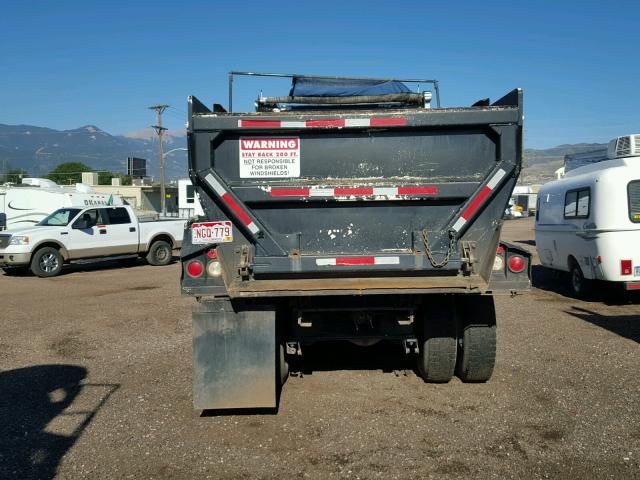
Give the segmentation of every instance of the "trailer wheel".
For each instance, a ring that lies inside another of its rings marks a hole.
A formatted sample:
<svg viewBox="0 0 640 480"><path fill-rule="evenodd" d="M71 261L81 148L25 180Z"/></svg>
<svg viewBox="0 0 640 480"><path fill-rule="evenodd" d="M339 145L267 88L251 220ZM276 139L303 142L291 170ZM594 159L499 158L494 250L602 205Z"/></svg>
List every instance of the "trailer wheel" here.
<svg viewBox="0 0 640 480"><path fill-rule="evenodd" d="M285 349L285 345L281 342L279 345L279 373L280 385L284 385L289 375L289 365L286 359Z"/></svg>
<svg viewBox="0 0 640 480"><path fill-rule="evenodd" d="M458 362L456 366L456 374L464 382L485 382L489 380L494 369L496 352L496 320L494 300L492 296L474 296L469 298L461 298L457 304L458 308Z"/></svg>
<svg viewBox="0 0 640 480"><path fill-rule="evenodd" d="M170 263L172 259L172 250L171 245L167 242L163 240L158 240L153 242L146 256L146 260L150 265L157 266L162 266L166 265Z"/></svg>
<svg viewBox="0 0 640 480"><path fill-rule="evenodd" d="M571 264L570 271L569 285L572 295L577 298L585 298L588 294L589 289L589 285L588 281L584 276L577 262L573 261Z"/></svg>
<svg viewBox="0 0 640 480"><path fill-rule="evenodd" d="M56 248L50 247L42 247L33 254L31 261L30 268L34 275L41 277L51 277L56 276L61 272L64 261L61 254Z"/></svg>
<svg viewBox="0 0 640 480"><path fill-rule="evenodd" d="M442 302L434 302L430 300L428 310L424 312L422 337L418 357L418 370L425 381L432 383L445 383L451 380L454 374L456 363L457 350L455 312L452 302L447 296Z"/></svg>

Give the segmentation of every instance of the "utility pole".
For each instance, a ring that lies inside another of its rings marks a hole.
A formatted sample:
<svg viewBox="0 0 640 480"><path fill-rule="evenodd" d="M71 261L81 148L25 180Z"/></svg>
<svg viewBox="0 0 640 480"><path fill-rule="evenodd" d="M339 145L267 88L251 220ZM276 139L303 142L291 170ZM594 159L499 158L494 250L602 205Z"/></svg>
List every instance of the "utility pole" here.
<svg viewBox="0 0 640 480"><path fill-rule="evenodd" d="M165 130L168 130L162 126L162 114L169 105L160 104L147 107L150 109L156 111L156 116L157 120L156 125L152 125L158 136L159 140L159 156L160 178L161 213L164 216L166 216L166 199L165 188L164 165L163 142L163 135Z"/></svg>

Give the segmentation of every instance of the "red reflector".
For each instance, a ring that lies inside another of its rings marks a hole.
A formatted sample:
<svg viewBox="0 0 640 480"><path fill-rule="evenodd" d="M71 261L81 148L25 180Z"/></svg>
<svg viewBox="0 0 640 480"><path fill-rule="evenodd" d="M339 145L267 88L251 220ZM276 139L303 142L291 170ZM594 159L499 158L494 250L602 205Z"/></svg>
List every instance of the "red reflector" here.
<svg viewBox="0 0 640 480"><path fill-rule="evenodd" d="M602 264L602 258L599 254L596 258L597 265L598 264Z"/></svg>
<svg viewBox="0 0 640 480"><path fill-rule="evenodd" d="M526 263L523 257L516 255L509 257L508 264L508 266L511 271L515 273L519 273L523 271L525 269Z"/></svg>
<svg viewBox="0 0 640 480"><path fill-rule="evenodd" d="M218 255L216 250L214 249L210 249L209 251L208 249L207 256L208 258L214 260L218 258Z"/></svg>
<svg viewBox="0 0 640 480"><path fill-rule="evenodd" d="M505 251L503 246L501 245L499 245L497 249L497 252L495 252L499 255L503 254L504 252Z"/></svg>
<svg viewBox="0 0 640 480"><path fill-rule="evenodd" d="M198 260L192 260L187 264L187 268L186 269L189 276L194 277L200 277L204 272L204 267L203 263Z"/></svg>
<svg viewBox="0 0 640 480"><path fill-rule="evenodd" d="M621 275L631 275L632 273L632 260L621 260Z"/></svg>
<svg viewBox="0 0 640 480"><path fill-rule="evenodd" d="M640 290L640 282L626 282L625 285L626 289L629 290Z"/></svg>

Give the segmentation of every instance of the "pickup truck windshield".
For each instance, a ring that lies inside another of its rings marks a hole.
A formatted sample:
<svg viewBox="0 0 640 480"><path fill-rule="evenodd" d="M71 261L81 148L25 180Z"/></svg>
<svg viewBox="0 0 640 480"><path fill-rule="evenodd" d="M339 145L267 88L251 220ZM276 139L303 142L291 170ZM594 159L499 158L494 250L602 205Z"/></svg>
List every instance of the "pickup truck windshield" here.
<svg viewBox="0 0 640 480"><path fill-rule="evenodd" d="M63 208L55 211L53 213L46 217L37 224L40 226L65 226L69 224L81 210L76 208Z"/></svg>

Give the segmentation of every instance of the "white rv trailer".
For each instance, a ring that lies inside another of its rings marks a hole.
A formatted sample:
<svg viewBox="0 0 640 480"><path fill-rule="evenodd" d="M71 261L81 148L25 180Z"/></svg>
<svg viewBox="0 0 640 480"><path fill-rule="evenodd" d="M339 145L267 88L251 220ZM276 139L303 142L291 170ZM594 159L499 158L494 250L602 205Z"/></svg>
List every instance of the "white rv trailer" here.
<svg viewBox="0 0 640 480"><path fill-rule="evenodd" d="M62 187L48 179L36 178L24 178L21 185L8 184L0 187L0 229L27 227L34 225L54 211L63 207L101 205L123 205L122 199L116 196L94 192L91 186L79 183L72 187Z"/></svg>
<svg viewBox="0 0 640 480"><path fill-rule="evenodd" d="M193 185L189 179L180 179L178 182L178 200L179 218L188 218L205 215Z"/></svg>
<svg viewBox="0 0 640 480"><path fill-rule="evenodd" d="M585 165L570 171L563 178L545 184L539 191L535 225L536 246L542 265L557 270L570 272L570 288L575 295L584 296L587 292L590 280L601 280L621 283L628 290L640 290L640 134L615 138L610 142L606 160Z"/></svg>

